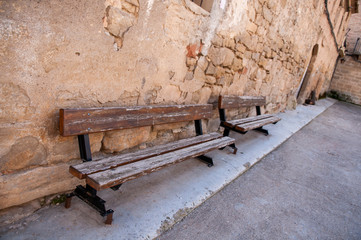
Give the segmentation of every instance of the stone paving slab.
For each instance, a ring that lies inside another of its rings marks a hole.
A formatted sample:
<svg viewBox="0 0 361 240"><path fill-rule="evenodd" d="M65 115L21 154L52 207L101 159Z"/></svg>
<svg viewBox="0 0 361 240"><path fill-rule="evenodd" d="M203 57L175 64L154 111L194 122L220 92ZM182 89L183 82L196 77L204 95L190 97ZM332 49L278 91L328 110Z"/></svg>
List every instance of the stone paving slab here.
<svg viewBox="0 0 361 240"><path fill-rule="evenodd" d="M109 227L103 224L104 219L95 211L78 199L74 197L71 209L66 209L62 206L52 206L41 209L28 218L14 225L9 229L1 229L1 239L153 239L185 216L191 211L247 170L267 154L276 148L291 136L332 105L337 101L330 99L324 99L317 102L316 106L307 106L299 105L296 110L278 114L282 120L275 125L269 125L265 127L270 133L269 137L257 132L250 132L245 135L231 133L231 137L237 138L236 144L239 149L237 155L233 155L230 150L216 151L206 154L214 158L215 165L209 169L204 163L197 160L189 160L124 184L119 191L106 190L98 192L101 197L107 201L107 206L115 211L113 224Z"/></svg>

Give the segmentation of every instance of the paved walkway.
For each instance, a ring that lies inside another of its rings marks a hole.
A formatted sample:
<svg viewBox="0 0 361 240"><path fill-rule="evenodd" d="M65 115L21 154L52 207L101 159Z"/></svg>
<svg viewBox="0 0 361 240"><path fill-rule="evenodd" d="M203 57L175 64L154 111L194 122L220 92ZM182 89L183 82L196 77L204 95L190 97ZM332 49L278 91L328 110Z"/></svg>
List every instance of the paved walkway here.
<svg viewBox="0 0 361 240"><path fill-rule="evenodd" d="M336 103L315 119L251 169L231 183L189 214L186 218L158 239L192 239L292 239L361 239L361 107L344 103Z"/></svg>

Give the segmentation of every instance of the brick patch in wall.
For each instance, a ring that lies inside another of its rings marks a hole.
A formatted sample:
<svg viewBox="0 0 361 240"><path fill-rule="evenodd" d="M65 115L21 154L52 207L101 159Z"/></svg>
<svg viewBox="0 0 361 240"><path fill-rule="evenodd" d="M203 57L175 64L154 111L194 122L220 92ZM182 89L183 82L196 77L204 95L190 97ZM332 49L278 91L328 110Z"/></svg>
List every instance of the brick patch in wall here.
<svg viewBox="0 0 361 240"><path fill-rule="evenodd" d="M346 58L346 62L343 63L339 62L336 68L335 73L331 82L330 90L328 93L329 96L340 100L357 104L361 105L361 62L355 61L352 57L348 56Z"/></svg>

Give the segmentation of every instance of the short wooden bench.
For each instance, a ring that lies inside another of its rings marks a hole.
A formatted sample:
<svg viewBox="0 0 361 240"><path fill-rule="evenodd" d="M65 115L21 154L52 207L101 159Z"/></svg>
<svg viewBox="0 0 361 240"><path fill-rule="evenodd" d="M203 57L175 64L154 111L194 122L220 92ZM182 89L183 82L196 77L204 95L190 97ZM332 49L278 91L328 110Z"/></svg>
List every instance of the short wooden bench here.
<svg viewBox="0 0 361 240"><path fill-rule="evenodd" d="M70 167L70 173L77 177L86 181L86 186L79 185L72 193L67 196L65 207L69 208L71 204L71 199L73 195L77 196L99 212L102 216L106 216L106 224L112 224L113 210L105 208L105 201L97 196L97 191L108 188L116 190L125 182L145 175L176 163L192 158L196 157L212 166L213 162L212 158L205 156L204 154L215 149L223 148L234 143L234 139L225 137L218 133L203 134L201 120L212 117L212 105L206 104L204 105L186 105L148 106L101 108L75 109L60 109L60 132L62 136L78 136L78 140L80 153L83 163L76 165ZM129 153L115 155L92 161L89 138L89 133L100 132L138 127L180 122L185 122L194 120L196 136L161 145L148 148Z"/></svg>
<svg viewBox="0 0 361 240"><path fill-rule="evenodd" d="M255 130L263 133L268 136L268 130L264 129L263 130L263 126L269 124L275 124L282 119L273 115L267 114L261 115L261 110L260 106L266 105L266 99L262 96L257 97L249 96L219 96L218 106L219 110L219 114L222 128L224 126L224 131L223 136L228 136L231 130L239 133L244 134L251 130ZM226 116L225 110L231 108L252 107L255 106L256 110L257 116L227 121Z"/></svg>

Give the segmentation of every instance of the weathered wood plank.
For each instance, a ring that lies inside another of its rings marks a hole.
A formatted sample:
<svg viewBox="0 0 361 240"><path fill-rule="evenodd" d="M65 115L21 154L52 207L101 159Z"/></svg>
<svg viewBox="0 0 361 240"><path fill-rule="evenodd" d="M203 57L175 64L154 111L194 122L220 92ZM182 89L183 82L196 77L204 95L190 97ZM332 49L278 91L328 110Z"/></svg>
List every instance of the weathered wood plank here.
<svg viewBox="0 0 361 240"><path fill-rule="evenodd" d="M143 159L155 156L183 148L222 137L222 135L218 133L212 133L184 139L154 147L148 148L135 152L117 155L104 158L100 160L96 160L79 164L74 166L70 166L69 172L75 176L81 179L85 178L87 175L117 167L123 165L138 161Z"/></svg>
<svg viewBox="0 0 361 240"><path fill-rule="evenodd" d="M237 125L246 123L251 122L257 121L258 120L265 119L273 117L273 115L267 114L263 115L261 115L245 118L233 120L224 122L224 126L225 125L229 127L235 127Z"/></svg>
<svg viewBox="0 0 361 240"><path fill-rule="evenodd" d="M106 108L68 109L60 109L60 132L62 136L78 135L97 132L146 126L195 120L210 118L212 115L212 104L205 104L203 105L173 105L151 106L120 107Z"/></svg>
<svg viewBox="0 0 361 240"><path fill-rule="evenodd" d="M116 168L92 174L86 177L86 181L89 185L97 190L105 189L125 182L139 177L161 169L167 166L184 161L184 160L202 155L212 150L223 147L227 146L235 142L235 140L226 136L221 138L217 139L171 152L167 153L140 161L129 164Z"/></svg>
<svg viewBox="0 0 361 240"><path fill-rule="evenodd" d="M274 117L263 119L262 119L252 122L250 122L238 125L235 128L238 130L243 131L247 131L261 127L268 124L275 123L281 120L280 118L273 116Z"/></svg>
<svg viewBox="0 0 361 240"><path fill-rule="evenodd" d="M266 104L266 98L262 96L256 96L258 97L250 96L219 96L218 105L219 109L238 108L243 107L262 106Z"/></svg>

